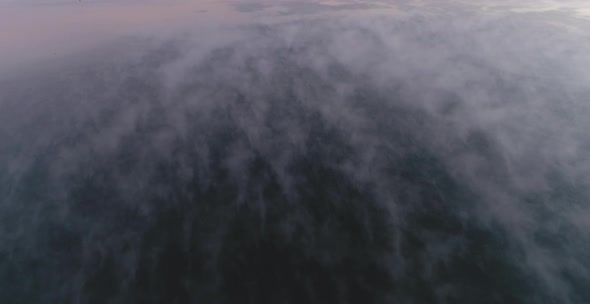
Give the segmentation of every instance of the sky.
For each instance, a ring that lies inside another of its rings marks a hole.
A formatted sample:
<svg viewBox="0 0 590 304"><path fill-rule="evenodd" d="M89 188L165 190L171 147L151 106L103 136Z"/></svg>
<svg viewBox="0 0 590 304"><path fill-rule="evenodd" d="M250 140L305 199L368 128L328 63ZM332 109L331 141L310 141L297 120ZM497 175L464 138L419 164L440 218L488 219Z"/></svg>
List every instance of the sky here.
<svg viewBox="0 0 590 304"><path fill-rule="evenodd" d="M159 0L137 1L92 0L80 1L56 0L1 0L0 5L0 51L2 55L0 66L4 70L21 67L33 62L48 61L66 57L78 50L96 48L123 36L158 31L189 24L193 27L198 26L210 26L217 23L244 22L253 19L246 13L253 13L239 7L258 5L266 6L264 14L256 14L257 22L282 15L280 6L298 4L304 14L306 9L319 13L326 13L333 10L324 8L352 5L373 5L381 11L394 12L397 6L409 4L419 6L433 6L444 2L429 4L423 1L292 1L253 1L241 0L227 1L181 0L163 1ZM463 2L480 8L495 9L508 7L516 11L524 12L553 11L563 9L569 10L582 17L590 16L590 7L583 1L505 1L479 1L475 4L463 1L452 1L456 3Z"/></svg>
<svg viewBox="0 0 590 304"><path fill-rule="evenodd" d="M210 23L222 18L228 22L235 14L225 5L212 1L73 1L21 1L7 2L3 0L0 4L1 8L0 13L0 51L3 55L0 59L0 66L7 67L21 66L44 59L61 58L76 51L92 49L106 45L119 38L129 35L160 31L190 21L194 24Z"/></svg>

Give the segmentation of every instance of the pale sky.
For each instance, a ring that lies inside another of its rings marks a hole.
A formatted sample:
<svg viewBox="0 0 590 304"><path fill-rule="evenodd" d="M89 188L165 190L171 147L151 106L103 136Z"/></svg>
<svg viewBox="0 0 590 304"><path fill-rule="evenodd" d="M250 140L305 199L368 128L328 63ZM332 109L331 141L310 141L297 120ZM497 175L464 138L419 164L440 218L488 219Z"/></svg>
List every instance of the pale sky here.
<svg viewBox="0 0 590 304"><path fill-rule="evenodd" d="M189 21L195 24L211 24L221 20L225 23L237 18L237 13L218 1L192 1L188 0L156 1L127 1L123 2L86 0L80 1L32 1L18 2L10 0L0 0L0 61L0 68L11 68L60 55L77 50L94 47L107 41L128 35L146 33L182 25Z"/></svg>
<svg viewBox="0 0 590 304"><path fill-rule="evenodd" d="M108 0L0 0L0 69L5 71L32 65L37 62L66 57L72 52L84 49L92 49L108 41L130 35L144 33L148 34L189 24L194 27L214 26L216 24L226 24L248 20L260 21L260 14L253 18L246 12L239 12L230 5L240 2L280 4L286 1L254 1L242 0L222 1L200 0L126 0L120 1ZM488 9L511 7L515 12L546 11L565 9L576 12L580 17L590 16L590 5L583 1L570 1L542 0L530 2L526 1L479 1L466 3ZM390 0L377 1L346 1L346 3L380 3L394 8L396 1ZM324 5L333 5L345 3L342 1L310 1ZM415 4L424 6L441 2L430 3L426 1L410 1ZM453 0L457 2L468 2L461 0Z"/></svg>

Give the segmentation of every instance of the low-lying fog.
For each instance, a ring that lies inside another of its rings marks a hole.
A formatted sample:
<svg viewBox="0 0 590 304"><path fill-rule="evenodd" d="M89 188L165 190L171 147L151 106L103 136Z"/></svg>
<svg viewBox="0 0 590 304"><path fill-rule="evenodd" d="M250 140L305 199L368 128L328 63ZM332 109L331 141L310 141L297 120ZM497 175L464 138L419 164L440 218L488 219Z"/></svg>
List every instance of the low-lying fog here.
<svg viewBox="0 0 590 304"><path fill-rule="evenodd" d="M335 2L241 1L216 2L196 1L0 1L0 303L590 303L590 61L590 21L586 4L574 1L511 2L421 1L347 1Z"/></svg>

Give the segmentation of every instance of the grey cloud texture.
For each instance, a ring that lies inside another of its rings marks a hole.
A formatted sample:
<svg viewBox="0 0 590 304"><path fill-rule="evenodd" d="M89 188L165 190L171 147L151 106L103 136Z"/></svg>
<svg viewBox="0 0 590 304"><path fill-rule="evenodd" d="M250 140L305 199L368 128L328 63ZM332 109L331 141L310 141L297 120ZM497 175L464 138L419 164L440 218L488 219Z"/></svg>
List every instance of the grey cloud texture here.
<svg viewBox="0 0 590 304"><path fill-rule="evenodd" d="M216 30L189 31L183 35L138 39L119 52L49 75L43 74L2 85L0 101L0 303L56 303L472 303L584 303L590 300L589 209L588 204L590 176L588 98L590 94L590 45L581 20L561 15L542 14L486 13L456 5L436 13L416 8L396 15L323 17Z"/></svg>

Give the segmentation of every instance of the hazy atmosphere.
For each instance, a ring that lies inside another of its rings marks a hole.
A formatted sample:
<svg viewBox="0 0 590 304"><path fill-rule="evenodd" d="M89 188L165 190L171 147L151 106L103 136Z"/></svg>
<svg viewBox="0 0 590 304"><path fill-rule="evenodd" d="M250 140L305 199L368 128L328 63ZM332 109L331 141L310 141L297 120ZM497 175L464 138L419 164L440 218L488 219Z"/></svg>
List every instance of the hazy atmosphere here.
<svg viewBox="0 0 590 304"><path fill-rule="evenodd" d="M525 303L590 304L590 5L585 1L524 1L394 0L384 1L0 0L0 303L114 303L270 303L275 304L332 303Z"/></svg>

